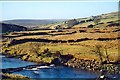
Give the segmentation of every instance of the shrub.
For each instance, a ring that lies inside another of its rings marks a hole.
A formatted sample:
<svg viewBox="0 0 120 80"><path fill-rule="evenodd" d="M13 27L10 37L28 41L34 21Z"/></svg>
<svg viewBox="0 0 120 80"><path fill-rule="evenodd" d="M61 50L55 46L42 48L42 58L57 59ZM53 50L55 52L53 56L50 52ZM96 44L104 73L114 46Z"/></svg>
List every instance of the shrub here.
<svg viewBox="0 0 120 80"><path fill-rule="evenodd" d="M62 56L61 55L60 51L56 51L53 56L58 57Z"/></svg>
<svg viewBox="0 0 120 80"><path fill-rule="evenodd" d="M97 55L98 53L99 58L102 64L102 62L103 62L101 50L102 46L100 45L95 45L96 51L95 51Z"/></svg>
<svg viewBox="0 0 120 80"><path fill-rule="evenodd" d="M97 26L101 20L99 17L97 18L96 19L95 17L94 22Z"/></svg>

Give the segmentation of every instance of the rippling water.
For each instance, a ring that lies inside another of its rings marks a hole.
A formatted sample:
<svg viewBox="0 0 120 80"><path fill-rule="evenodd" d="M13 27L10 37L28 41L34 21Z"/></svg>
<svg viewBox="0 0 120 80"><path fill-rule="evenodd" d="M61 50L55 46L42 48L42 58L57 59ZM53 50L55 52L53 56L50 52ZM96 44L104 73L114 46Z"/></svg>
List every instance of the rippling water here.
<svg viewBox="0 0 120 80"><path fill-rule="evenodd" d="M98 77L98 75L94 73L90 73L85 71L83 71L79 69L75 69L67 67L61 66L57 66L59 67L50 68L46 68L37 70L38 73L36 75L35 71L31 70L24 70L19 72L15 72L15 74L20 74L33 78L94 78Z"/></svg>
<svg viewBox="0 0 120 80"><path fill-rule="evenodd" d="M98 75L94 73L90 73L85 71L83 71L79 69L75 69L67 67L59 66L57 67L49 68L45 69L47 68L41 69L40 69L36 72L39 72L37 74L32 70L25 70L17 72L14 72L14 74L21 74L25 76L27 76L33 78L94 78L98 76ZM11 58L7 58L3 56L1 56L2 58L2 68L12 68L21 67L29 65L36 64L34 63L23 61L19 59Z"/></svg>
<svg viewBox="0 0 120 80"><path fill-rule="evenodd" d="M100 74L96 74L92 72L89 72L78 69L68 67L62 66L56 66L58 67L44 68L37 70L24 70L17 72L12 73L15 74L21 74L28 77L33 78L98 78L96 77L100 76ZM0 56L0 58L2 57L2 68L12 68L21 67L29 65L31 65L35 64L35 63L23 61L19 59L11 58L6 58L5 56Z"/></svg>
<svg viewBox="0 0 120 80"><path fill-rule="evenodd" d="M13 58L7 58L4 56L0 55L0 58L2 58L2 66L3 70L5 68L14 68L21 67L29 65L35 64L35 63L23 61L24 60Z"/></svg>

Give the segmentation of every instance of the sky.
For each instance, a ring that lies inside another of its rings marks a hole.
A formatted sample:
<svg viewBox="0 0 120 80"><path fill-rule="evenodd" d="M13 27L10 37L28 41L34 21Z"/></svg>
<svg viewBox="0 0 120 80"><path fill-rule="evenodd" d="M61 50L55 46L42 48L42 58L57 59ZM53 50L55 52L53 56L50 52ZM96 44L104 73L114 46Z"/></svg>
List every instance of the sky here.
<svg viewBox="0 0 120 80"><path fill-rule="evenodd" d="M14 2L0 2L0 15L3 15L0 17L0 21L4 20L21 19L67 19L80 18L92 16L101 14L106 13L114 12L118 11L118 2L77 2L79 1L73 2L68 2L70 1L66 2L62 1L58 2L42 2L38 1L37 3L37 1L33 2L34 1L30 2L31 1L27 2L19 1L21 2L16 2L12 1Z"/></svg>

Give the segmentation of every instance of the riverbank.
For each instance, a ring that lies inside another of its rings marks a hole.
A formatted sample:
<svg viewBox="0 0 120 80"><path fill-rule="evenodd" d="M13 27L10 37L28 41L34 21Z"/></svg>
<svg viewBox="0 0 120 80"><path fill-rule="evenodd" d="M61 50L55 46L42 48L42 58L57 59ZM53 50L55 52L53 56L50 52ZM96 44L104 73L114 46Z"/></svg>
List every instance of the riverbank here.
<svg viewBox="0 0 120 80"><path fill-rule="evenodd" d="M67 53L68 54L63 53L60 51L50 51L52 50L48 48L44 49L40 52L39 51L42 45L49 47L50 45L43 43L23 43L25 44L21 44L12 46L1 46L3 47L2 54L8 56L6 57L15 58L19 58L25 61L34 62L38 64L46 63L51 64L60 65L74 68L78 68L83 70L99 73L103 73L107 75L109 75L120 74L120 72L119 68L120 64L107 64L105 57L106 56L101 57L103 58L103 63L104 63L106 64L102 64L100 61L99 56L94 53L90 54L86 53L85 54L75 53L77 54ZM111 61L115 63L117 62L115 61L109 60ZM55 46L55 44L51 44L54 46ZM88 49L87 47L86 49Z"/></svg>
<svg viewBox="0 0 120 80"><path fill-rule="evenodd" d="M20 79L25 80L31 80L31 79L22 75L14 74L4 73L0 73L0 75L2 79L3 80L22 80Z"/></svg>
<svg viewBox="0 0 120 80"><path fill-rule="evenodd" d="M39 65L41 64L36 65L38 64L34 65L28 65L27 63L25 64L29 66L19 67L16 65L15 64L13 69L12 67L8 65L9 68L2 69L2 72L16 74L20 74L28 77L32 79L37 78L56 78L54 79L58 78L56 79L61 78L96 78L100 75L99 74L95 74L95 73L82 70L76 68L72 68L60 65L61 66L57 66L53 64L52 65L50 64L46 64L48 63L41 65L43 64ZM14 64L10 61L14 59L12 58L8 58L4 57L2 58L6 58L5 61L2 62L3 64L7 62L7 63L12 64ZM19 59L17 60L16 58L16 62L19 62L19 64L24 64L22 63L23 61L20 62ZM6 64L5 66L7 66ZM70 74L67 74L68 73Z"/></svg>
<svg viewBox="0 0 120 80"><path fill-rule="evenodd" d="M98 77L101 75L103 76L102 72L98 72L94 70L93 72L92 70L85 69L85 67L82 67L82 66L79 69L78 66L74 66L74 68L72 67L73 64L71 64L71 67L70 66L68 67L68 66L65 67L65 66L63 66L62 64L59 66L54 65L53 64L51 65L51 64L45 63L45 64L38 64L38 65L28 65L28 66L24 66L24 67L18 67L18 68L8 68L8 69L2 69L2 72L6 72L4 73L5 74L7 73L8 74L8 73L13 73L13 74L21 74L25 76L30 77L32 80L33 78L41 78L42 75L46 75L46 78L53 77L54 76L55 78L57 77L57 78L60 77L61 74L61 77L67 77L68 75L71 75L71 76L69 76L69 78L75 77L75 76L78 75L79 78L80 76L86 79L87 77L92 80L92 79L95 80L97 78L97 80L99 80L99 78ZM108 77L108 80L111 80L112 78L118 79L119 75L116 74L107 74L108 73L104 74L105 77ZM10 59L12 59L12 58L8 58L8 61L10 61ZM69 74L67 75L67 76L65 76L66 75L65 73L67 73L68 72ZM57 73L60 73L56 75L56 71L57 71ZM45 76L42 77L42 78L45 77ZM93 61L94 63L95 61ZM63 74L65 75L63 76ZM56 77L54 75L56 75ZM80 79L82 79L81 77ZM5 58L5 57L2 57ZM70 72L69 72L70 69ZM73 70L71 71L71 70ZM48 75L49 74L49 76ZM77 74L75 75L75 74ZM83 60L82 60L83 61ZM20 64L21 64L21 63ZM74 65L75 65L75 64ZM63 67L63 68L62 67ZM82 68L82 69L81 69ZM83 68L84 68L84 69ZM55 72L54 72L55 71ZM62 73L61 72L62 72ZM44 73L44 74L43 74ZM102 80L103 80L103 79Z"/></svg>
<svg viewBox="0 0 120 80"><path fill-rule="evenodd" d="M74 68L78 68L79 69L88 71L98 73L104 73L105 75L109 75L120 74L120 72L119 68L120 64L102 64L96 60L92 59L94 60L90 60L86 59L87 60L83 59L79 59L75 58L71 55L63 55L59 54L59 57L55 58L54 57L52 61L48 63L42 62L41 63L37 63L37 65L32 65L29 67L28 65L27 67L32 68L42 65L47 66L51 66L49 65L53 64L57 66L65 66ZM21 68L17 69L13 69L16 70L23 70L22 66ZM9 55L8 55L6 54L7 57L12 57ZM13 57L13 55L12 58L16 58L17 57ZM28 69L26 67L24 68Z"/></svg>
<svg viewBox="0 0 120 80"><path fill-rule="evenodd" d="M102 64L99 62L95 60L91 60L77 59L73 59L65 64L67 65L67 66L75 68L79 68L83 70L92 71L96 73L104 73L105 75L109 74L107 75L114 74L120 74L120 69L119 68L120 64L103 64L105 63Z"/></svg>

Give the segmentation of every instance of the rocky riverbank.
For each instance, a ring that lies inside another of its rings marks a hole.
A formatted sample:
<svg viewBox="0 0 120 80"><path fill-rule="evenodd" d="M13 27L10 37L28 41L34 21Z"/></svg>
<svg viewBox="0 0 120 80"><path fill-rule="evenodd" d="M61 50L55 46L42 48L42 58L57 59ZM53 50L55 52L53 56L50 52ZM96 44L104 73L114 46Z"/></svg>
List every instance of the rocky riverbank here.
<svg viewBox="0 0 120 80"><path fill-rule="evenodd" d="M49 64L47 65L54 64L57 66L57 65L61 65L70 67L75 68L79 68L83 70L92 71L100 73L98 72L104 72L106 74L120 74L120 68L119 70L120 64L119 63L117 64L111 64L101 63L100 61L94 60L96 59L91 60L85 59L87 60L83 59L80 59L76 58L72 55L68 54L66 55L62 55L59 53L57 53L57 57L52 59L49 63L46 63L42 62L37 65L42 64L47 64L45 65ZM11 57L12 56L12 58L16 57L16 56L8 55L6 54L7 57Z"/></svg>
<svg viewBox="0 0 120 80"><path fill-rule="evenodd" d="M120 74L120 67L119 69L120 65L120 64L108 64L102 63L102 64L99 62L95 60L87 60L74 58L74 59L71 60L64 64L70 67L83 69L84 70L92 71L97 72L104 72L104 74Z"/></svg>

